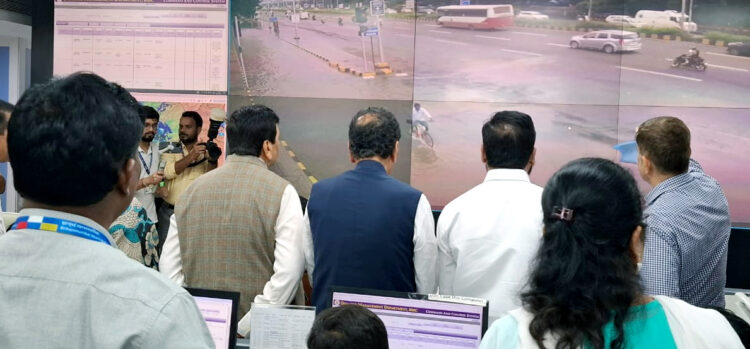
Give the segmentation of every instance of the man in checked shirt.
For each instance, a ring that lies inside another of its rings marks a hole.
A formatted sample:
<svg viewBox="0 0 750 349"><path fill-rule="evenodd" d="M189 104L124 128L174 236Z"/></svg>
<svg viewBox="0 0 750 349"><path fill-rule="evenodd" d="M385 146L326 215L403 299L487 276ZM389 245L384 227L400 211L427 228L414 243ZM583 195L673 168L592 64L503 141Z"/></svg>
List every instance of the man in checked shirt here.
<svg viewBox="0 0 750 349"><path fill-rule="evenodd" d="M705 307L725 307L724 290L725 286L728 242L731 229L728 202L718 182L703 171L699 163L691 158L690 130L680 119L673 117L658 117L643 122L636 131L636 140L639 152L638 166L641 177L653 187L645 198L646 242L641 275L646 294L665 295L681 299L696 306Z"/></svg>

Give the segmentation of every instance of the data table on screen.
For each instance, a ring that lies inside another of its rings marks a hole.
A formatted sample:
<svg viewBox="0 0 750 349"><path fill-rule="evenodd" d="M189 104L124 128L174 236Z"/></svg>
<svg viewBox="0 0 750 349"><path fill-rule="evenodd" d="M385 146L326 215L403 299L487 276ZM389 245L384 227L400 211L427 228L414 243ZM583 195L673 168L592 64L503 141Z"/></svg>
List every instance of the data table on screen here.
<svg viewBox="0 0 750 349"><path fill-rule="evenodd" d="M228 348L230 340L230 335L232 307L232 301L227 299L221 299L202 297L194 297L197 305L200 311L203 316L210 333L215 343L217 349L224 349Z"/></svg>
<svg viewBox="0 0 750 349"><path fill-rule="evenodd" d="M482 337L483 315L483 307L474 305L443 302L414 299L405 299L339 292L334 292L332 301L333 307L350 304L362 306L371 310L381 319L386 327L388 335L389 347L395 349L443 349L478 348Z"/></svg>
<svg viewBox="0 0 750 349"><path fill-rule="evenodd" d="M65 75L79 71L92 71L129 89L173 91L204 91L227 92L228 30L228 9L226 4L220 5L193 4L188 1L179 4L165 3L76 2L57 2L55 8L54 75Z"/></svg>

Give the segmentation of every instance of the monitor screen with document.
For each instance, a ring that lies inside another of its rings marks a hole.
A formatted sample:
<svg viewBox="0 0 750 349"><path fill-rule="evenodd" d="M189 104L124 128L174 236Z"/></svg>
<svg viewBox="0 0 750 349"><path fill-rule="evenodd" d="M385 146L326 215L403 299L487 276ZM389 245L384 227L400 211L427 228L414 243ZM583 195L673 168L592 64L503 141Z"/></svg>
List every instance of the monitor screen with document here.
<svg viewBox="0 0 750 349"><path fill-rule="evenodd" d="M389 348L397 349L423 348L427 347L439 349L464 348L478 348L482 337L487 328L488 306L486 302L481 303L471 302L459 303L433 299L448 299L445 297L424 295L412 293L391 292L339 287L332 287L330 300L333 307L350 304L363 306L374 312L384 323L388 333Z"/></svg>
<svg viewBox="0 0 750 349"><path fill-rule="evenodd" d="M200 311L203 316L217 349L232 349L236 347L237 319L238 306L240 294L236 292L186 288L186 289L193 297Z"/></svg>

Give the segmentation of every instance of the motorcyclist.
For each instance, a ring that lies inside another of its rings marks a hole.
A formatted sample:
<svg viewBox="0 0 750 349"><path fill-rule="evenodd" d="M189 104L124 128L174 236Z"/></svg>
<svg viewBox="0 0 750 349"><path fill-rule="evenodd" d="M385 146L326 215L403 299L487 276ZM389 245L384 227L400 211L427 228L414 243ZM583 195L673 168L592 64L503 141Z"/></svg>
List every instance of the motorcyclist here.
<svg viewBox="0 0 750 349"><path fill-rule="evenodd" d="M698 49L695 47L693 47L688 50L688 54L684 56L684 64L686 65L690 65L694 64L699 61L700 57L700 53Z"/></svg>

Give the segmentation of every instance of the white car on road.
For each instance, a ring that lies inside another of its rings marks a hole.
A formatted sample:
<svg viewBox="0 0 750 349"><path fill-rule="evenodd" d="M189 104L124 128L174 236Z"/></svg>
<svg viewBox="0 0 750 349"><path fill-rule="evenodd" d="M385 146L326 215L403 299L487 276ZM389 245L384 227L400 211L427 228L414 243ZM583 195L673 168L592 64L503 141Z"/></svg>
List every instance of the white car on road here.
<svg viewBox="0 0 750 349"><path fill-rule="evenodd" d="M638 28L642 27L646 24L632 17L623 15L610 15L605 18L605 22L609 23L618 24L622 24L628 26L632 26Z"/></svg>
<svg viewBox="0 0 750 349"><path fill-rule="evenodd" d="M584 35L573 36L568 44L572 48L582 48L600 50L609 53L640 50L642 46L640 38L637 33L628 31L614 30L603 30L590 32Z"/></svg>
<svg viewBox="0 0 750 349"><path fill-rule="evenodd" d="M549 20L549 16L536 11L521 11L517 16L518 19L522 19L541 20Z"/></svg>

